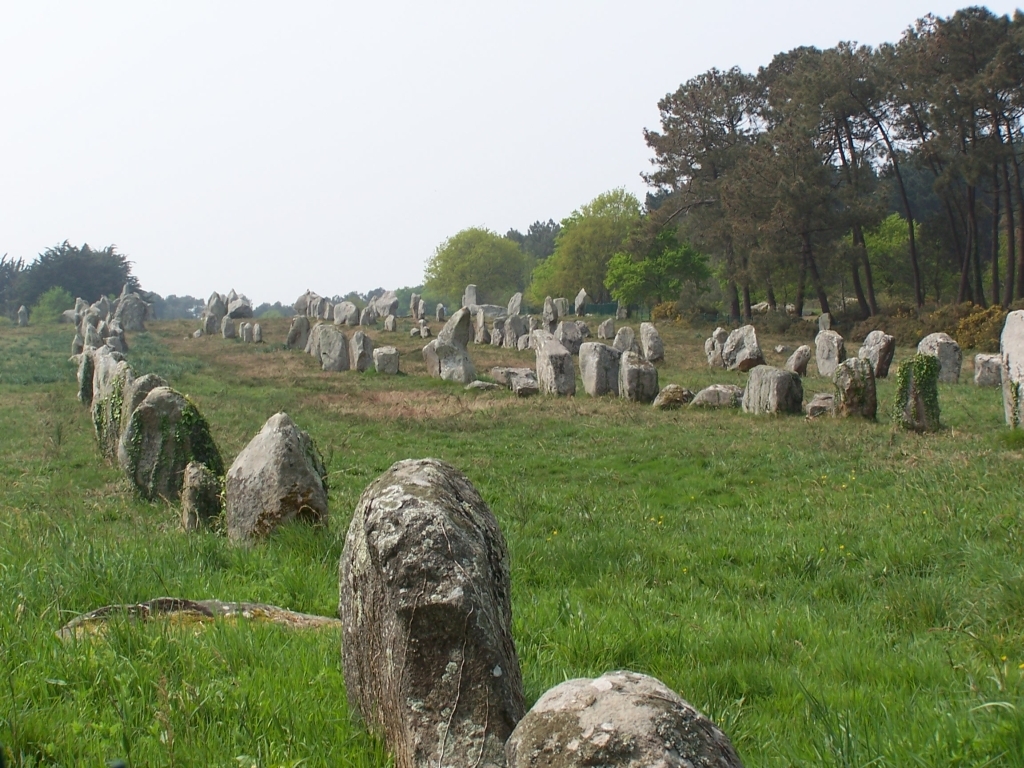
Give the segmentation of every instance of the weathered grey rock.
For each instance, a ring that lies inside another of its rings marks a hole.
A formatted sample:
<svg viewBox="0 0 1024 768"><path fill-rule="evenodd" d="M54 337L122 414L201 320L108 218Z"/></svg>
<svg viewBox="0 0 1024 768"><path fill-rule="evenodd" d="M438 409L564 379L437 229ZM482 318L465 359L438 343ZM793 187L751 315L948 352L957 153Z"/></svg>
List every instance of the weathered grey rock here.
<svg viewBox="0 0 1024 768"><path fill-rule="evenodd" d="M846 417L857 416L873 420L876 418L877 406L876 388L872 363L868 360L857 357L846 360L837 367L833 375L833 382L836 388L835 411L837 416Z"/></svg>
<svg viewBox="0 0 1024 768"><path fill-rule="evenodd" d="M308 341L310 330L310 323L308 318L304 315L297 315L292 318L285 345L289 349L305 349Z"/></svg>
<svg viewBox="0 0 1024 768"><path fill-rule="evenodd" d="M578 326L574 321L566 320L559 323L554 333L555 338L574 356L579 354L580 345L584 342Z"/></svg>
<svg viewBox="0 0 1024 768"><path fill-rule="evenodd" d="M397 319L395 315L389 315L385 317L383 329L387 332L397 332Z"/></svg>
<svg viewBox="0 0 1024 768"><path fill-rule="evenodd" d="M917 348L918 353L931 355L939 359L939 383L958 383L962 364L962 354L959 344L946 333L933 333L922 339Z"/></svg>
<svg viewBox="0 0 1024 768"><path fill-rule="evenodd" d="M642 354L648 361L654 363L664 361L664 347L661 337L653 323L646 322L642 322L640 326L640 339Z"/></svg>
<svg viewBox="0 0 1024 768"><path fill-rule="evenodd" d="M744 392L743 388L734 385L720 384L713 384L701 390L691 403L691 407L726 408L739 408Z"/></svg>
<svg viewBox="0 0 1024 768"><path fill-rule="evenodd" d="M417 319L422 320L426 320L427 314L426 302L421 298L418 303L418 315Z"/></svg>
<svg viewBox="0 0 1024 768"><path fill-rule="evenodd" d="M71 355L75 356L79 355L85 350L84 339L80 332L76 331L72 344Z"/></svg>
<svg viewBox="0 0 1024 768"><path fill-rule="evenodd" d="M446 313L445 308L443 304L440 303L436 305L435 314L435 318L437 322L442 323L446 321Z"/></svg>
<svg viewBox="0 0 1024 768"><path fill-rule="evenodd" d="M415 338L421 337L420 328L418 327L414 327L410 329L410 337L417 337Z"/></svg>
<svg viewBox="0 0 1024 768"><path fill-rule="evenodd" d="M553 333L557 325L558 315L554 300L549 296L545 298L542 313L542 328L547 331Z"/></svg>
<svg viewBox="0 0 1024 768"><path fill-rule="evenodd" d="M440 378L440 359L436 351L437 339L433 339L424 346L421 351L428 374L434 378ZM413 328L410 333L413 335L418 335L418 328Z"/></svg>
<svg viewBox="0 0 1024 768"><path fill-rule="evenodd" d="M554 305L557 315L557 320L560 320L569 316L569 307L570 307L568 299L560 297L553 300Z"/></svg>
<svg viewBox="0 0 1024 768"><path fill-rule="evenodd" d="M582 380L584 389L589 396L596 397L610 394L619 395L619 366L622 353L612 346L599 342L585 342L580 346L579 359Z"/></svg>
<svg viewBox="0 0 1024 768"><path fill-rule="evenodd" d="M201 317L201 325L200 330L206 335L212 336L218 334L220 327L220 318L213 314L205 313Z"/></svg>
<svg viewBox="0 0 1024 768"><path fill-rule="evenodd" d="M236 338L236 328L231 318L226 314L221 320L221 334L224 339L232 339Z"/></svg>
<svg viewBox="0 0 1024 768"><path fill-rule="evenodd" d="M388 315L397 315L399 304L399 300L395 291L391 290L372 300L370 304L374 308L374 313L377 318L382 318Z"/></svg>
<svg viewBox="0 0 1024 768"><path fill-rule="evenodd" d="M420 318L419 309L420 295L415 293L411 293L409 309L411 317L417 322Z"/></svg>
<svg viewBox="0 0 1024 768"><path fill-rule="evenodd" d="M90 348L94 349L102 347L104 344L103 339L97 328L87 323L83 324L84 336L84 348Z"/></svg>
<svg viewBox="0 0 1024 768"><path fill-rule="evenodd" d="M78 363L77 378L78 388L77 397L80 403L86 406L91 406L93 397L93 382L95 370L95 366L93 350L89 349L84 349L78 353Z"/></svg>
<svg viewBox="0 0 1024 768"><path fill-rule="evenodd" d="M723 361L728 369L745 372L750 370L756 366L765 364L765 360L759 346L755 328L751 325L746 325L732 331L728 336L721 350Z"/></svg>
<svg viewBox="0 0 1024 768"><path fill-rule="evenodd" d="M474 343L484 345L490 343L490 333L486 324L486 313L481 309L477 308L473 314L474 338Z"/></svg>
<svg viewBox="0 0 1024 768"><path fill-rule="evenodd" d="M704 350L709 366L713 368L725 368L726 366L722 354L726 340L728 339L728 332L724 329L718 326L712 336L705 341Z"/></svg>
<svg viewBox="0 0 1024 768"><path fill-rule="evenodd" d="M504 765L504 743L524 713L523 685L512 633L508 551L495 517L467 478L453 467L435 459L399 461L365 490L349 527L339 568L339 615L343 621L342 661L351 712L359 712L370 730L381 735L398 768L446 766L461 768Z"/></svg>
<svg viewBox="0 0 1024 768"><path fill-rule="evenodd" d="M510 316L517 316L521 314L522 300L523 297L521 292L516 292L510 299L507 306L507 314Z"/></svg>
<svg viewBox="0 0 1024 768"><path fill-rule="evenodd" d="M629 315L628 307L620 303L619 302L616 309L615 320L624 320L628 319Z"/></svg>
<svg viewBox="0 0 1024 768"><path fill-rule="evenodd" d="M318 364L322 365L322 353L325 339L329 344L330 340L327 336L328 332L335 329L323 323L318 323L311 328L305 350Z"/></svg>
<svg viewBox="0 0 1024 768"><path fill-rule="evenodd" d="M432 334L431 330L426 320L427 319L421 319L418 326L420 338L430 338Z"/></svg>
<svg viewBox="0 0 1024 768"><path fill-rule="evenodd" d="M516 314L507 317L504 322L503 329L503 347L511 349L516 349L520 337L527 333L526 325L523 319L520 315Z"/></svg>
<svg viewBox="0 0 1024 768"><path fill-rule="evenodd" d="M504 336L504 320L499 318L495 320L490 333L490 344L493 346L499 347L503 346Z"/></svg>
<svg viewBox="0 0 1024 768"><path fill-rule="evenodd" d="M132 293L120 299L113 321L125 331L136 332L146 331L144 323L150 309L150 305L144 301L136 294Z"/></svg>
<svg viewBox="0 0 1024 768"><path fill-rule="evenodd" d="M349 359L350 369L360 372L364 372L373 366L373 343L371 338L362 331L358 331L353 334L349 344Z"/></svg>
<svg viewBox="0 0 1024 768"><path fill-rule="evenodd" d="M589 326L586 322L582 321L576 321L576 324L580 332L581 337L585 339L591 337L591 331Z"/></svg>
<svg viewBox="0 0 1024 768"><path fill-rule="evenodd" d="M375 371L380 374L397 375L399 371L400 355L398 350L392 346L385 346L373 349L373 359Z"/></svg>
<svg viewBox="0 0 1024 768"><path fill-rule="evenodd" d="M27 327L29 323L29 316L27 308L23 305L21 305L18 310L17 317L17 323L19 327Z"/></svg>
<svg viewBox="0 0 1024 768"><path fill-rule="evenodd" d="M612 346L622 353L630 351L640 353L640 348L637 342L635 333L631 327L623 326L617 330Z"/></svg>
<svg viewBox="0 0 1024 768"><path fill-rule="evenodd" d="M322 305L320 318L326 320L333 320L333 305L331 301L325 299Z"/></svg>
<svg viewBox="0 0 1024 768"><path fill-rule="evenodd" d="M474 306L478 304L477 295L477 285L470 284L465 288L462 300L462 307L466 308Z"/></svg>
<svg viewBox="0 0 1024 768"><path fill-rule="evenodd" d="M532 369L528 368L498 367L491 368L491 377L501 386L509 387L513 375L518 374L533 374Z"/></svg>
<svg viewBox="0 0 1024 768"><path fill-rule="evenodd" d="M360 312L359 319L359 325L362 327L368 327L375 326L377 322L377 315L372 304L366 307Z"/></svg>
<svg viewBox="0 0 1024 768"><path fill-rule="evenodd" d="M818 317L818 326L819 332L824 331L831 330L832 324L832 317L830 313L824 312Z"/></svg>
<svg viewBox="0 0 1024 768"><path fill-rule="evenodd" d="M61 313L60 317L58 318L58 322L64 324L69 324L77 326L80 318L74 309L68 309Z"/></svg>
<svg viewBox="0 0 1024 768"><path fill-rule="evenodd" d="M897 371L897 389L894 407L892 412L894 420L898 426L920 432L937 431L941 426L940 421L941 415L938 397L938 380L940 368L940 362L937 356L919 353L901 362Z"/></svg>
<svg viewBox="0 0 1024 768"><path fill-rule="evenodd" d="M539 394L540 390L538 381L536 375L532 369L513 369L509 379L509 389L518 397L526 397Z"/></svg>
<svg viewBox="0 0 1024 768"><path fill-rule="evenodd" d="M695 395L692 391L677 384L669 384L662 388L652 404L655 409L664 410L675 410L694 401Z"/></svg>
<svg viewBox="0 0 1024 768"><path fill-rule="evenodd" d="M122 431L126 428L133 414L138 407L152 391L158 388L168 386L167 382L161 377L152 373L136 377L127 377L122 396L120 423ZM119 442L114 452L116 456L121 447Z"/></svg>
<svg viewBox="0 0 1024 768"><path fill-rule="evenodd" d="M589 300L589 297L585 289L581 288L574 300L574 311L577 316L584 316L586 311L586 306Z"/></svg>
<svg viewBox="0 0 1024 768"><path fill-rule="evenodd" d="M179 393L167 387L158 387L151 390L133 412L121 436L118 448L118 463L140 495L148 499L162 498L173 501L179 498L185 466L194 461L204 464L215 474L223 474L223 462L211 435L206 421L191 402Z"/></svg>
<svg viewBox="0 0 1024 768"><path fill-rule="evenodd" d="M637 402L653 402L659 392L658 379L658 372L654 365L643 358L640 354L630 351L622 352L620 360L618 389L620 397Z"/></svg>
<svg viewBox="0 0 1024 768"><path fill-rule="evenodd" d="M846 353L844 341L841 335L834 331L824 330L818 333L815 338L815 358L819 376L831 378L839 364L846 360Z"/></svg>
<svg viewBox="0 0 1024 768"><path fill-rule="evenodd" d="M553 336L548 336L538 343L535 339L536 373L540 391L545 394L564 396L573 396L575 392L575 369L570 352Z"/></svg>
<svg viewBox="0 0 1024 768"><path fill-rule="evenodd" d="M983 387L996 387L1001 386L1002 378L1002 357L998 354L988 354L980 353L975 355L974 362L974 382L976 386Z"/></svg>
<svg viewBox="0 0 1024 768"><path fill-rule="evenodd" d="M480 380L477 380L465 386L465 390L470 391L493 391L501 389L500 385L492 382L488 382Z"/></svg>
<svg viewBox="0 0 1024 768"><path fill-rule="evenodd" d="M435 339L424 348L424 357L431 375L450 381L467 384L476 379L476 371L468 354L467 348L471 332L471 321L470 310L463 308L452 315Z"/></svg>
<svg viewBox="0 0 1024 768"><path fill-rule="evenodd" d="M749 376L742 400L743 412L755 414L800 413L802 409L803 391L799 375L767 365L759 365L750 370Z"/></svg>
<svg viewBox="0 0 1024 768"><path fill-rule="evenodd" d="M818 393L813 396L812 400L807 403L804 410L808 418L812 419L824 416L830 416L834 414L835 410L835 396L830 393Z"/></svg>
<svg viewBox="0 0 1024 768"><path fill-rule="evenodd" d="M807 366L811 357L811 348L807 345L800 345L787 360L785 366L785 370L795 373L801 376L807 376Z"/></svg>
<svg viewBox="0 0 1024 768"><path fill-rule="evenodd" d="M184 469L181 493L181 521L183 529L187 531L194 531L207 524L221 513L221 486L219 478L204 465L196 462L190 462Z"/></svg>
<svg viewBox="0 0 1024 768"><path fill-rule="evenodd" d="M253 343L253 326L249 323L240 323L238 331L238 336L243 343Z"/></svg>
<svg viewBox="0 0 1024 768"><path fill-rule="evenodd" d="M253 317L253 310L251 302L248 298L243 295L239 295L229 302L227 309L227 314L234 319L245 319Z"/></svg>
<svg viewBox="0 0 1024 768"><path fill-rule="evenodd" d="M101 296L100 299L93 303L92 308L96 310L100 319L105 320L109 319L111 310L110 300L105 296Z"/></svg>
<svg viewBox="0 0 1024 768"><path fill-rule="evenodd" d="M1004 413L1007 424L1012 428L1019 428L1024 422L1024 310L1014 310L1007 315L1000 338L1001 376Z"/></svg>
<svg viewBox="0 0 1024 768"><path fill-rule="evenodd" d="M263 343L263 339L262 328L260 323L255 323L253 326L253 334L252 339L254 343L258 344Z"/></svg>
<svg viewBox="0 0 1024 768"><path fill-rule="evenodd" d="M531 333L535 330L542 329L542 322L540 318L533 316L529 316L527 323L527 332Z"/></svg>
<svg viewBox="0 0 1024 768"><path fill-rule="evenodd" d="M355 326L359 324L359 311L354 303L347 301L342 301L335 305L333 309L333 320L336 325L342 325Z"/></svg>
<svg viewBox="0 0 1024 768"><path fill-rule="evenodd" d="M517 339L516 344L516 349L519 351L524 351L530 348L531 338L530 334L527 333L522 335Z"/></svg>
<svg viewBox="0 0 1024 768"><path fill-rule="evenodd" d="M226 303L230 306L230 303L238 298L238 295L234 289L232 288L227 295L226 299Z"/></svg>
<svg viewBox="0 0 1024 768"><path fill-rule="evenodd" d="M207 301L205 313L214 317L218 328L222 318L227 314L227 307L225 302L225 298L218 293L214 291Z"/></svg>
<svg viewBox="0 0 1024 768"><path fill-rule="evenodd" d="M349 342L344 333L335 326L321 323L316 326L317 334L315 343L318 348L316 358L320 362L322 370L330 372L342 372L350 369Z"/></svg>
<svg viewBox="0 0 1024 768"><path fill-rule="evenodd" d="M116 459L118 452L118 446L123 430L122 416L125 391L129 389L135 376L130 366L121 355L110 352L105 346L93 354L94 367L91 410L95 434L101 455L110 460Z"/></svg>
<svg viewBox="0 0 1024 768"><path fill-rule="evenodd" d="M328 517L326 471L322 457L308 434L300 429L286 413L280 412L271 417L237 457L228 471L225 481L226 512L225 521L229 539L238 543L264 537L280 525L296 520L325 525Z"/></svg>
<svg viewBox="0 0 1024 768"><path fill-rule="evenodd" d="M313 294L310 298L306 313L309 318L313 320L317 320L322 319L325 301L321 296Z"/></svg>
<svg viewBox="0 0 1024 768"><path fill-rule="evenodd" d="M317 294L307 289L295 302L293 305L295 312L299 315L307 316L309 304L312 299Z"/></svg>
<svg viewBox="0 0 1024 768"><path fill-rule="evenodd" d="M777 354L784 354L789 351L789 347L781 344L774 347L774 352Z"/></svg>
<svg viewBox="0 0 1024 768"><path fill-rule="evenodd" d="M869 361L873 369L873 374L876 379L887 377L888 373L895 351L895 338L879 330L875 330L868 334L858 352L858 357Z"/></svg>
<svg viewBox="0 0 1024 768"><path fill-rule="evenodd" d="M598 766L608 768L744 768L727 736L711 721L677 694L655 678L627 671L615 671L594 679L575 679L564 682L546 692L516 726L505 747L508 768L574 768L578 766Z"/></svg>

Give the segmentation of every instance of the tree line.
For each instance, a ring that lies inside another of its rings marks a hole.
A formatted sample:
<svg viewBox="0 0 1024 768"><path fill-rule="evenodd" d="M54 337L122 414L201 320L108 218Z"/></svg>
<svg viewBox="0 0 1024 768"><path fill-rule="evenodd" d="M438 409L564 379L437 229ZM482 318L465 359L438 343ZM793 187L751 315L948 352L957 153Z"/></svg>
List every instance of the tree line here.
<svg viewBox="0 0 1024 768"><path fill-rule="evenodd" d="M653 302L678 299L681 286L717 278L711 291L734 320L750 320L755 302L801 314L808 300L833 313L848 299L862 318L879 313L882 303L966 302L1007 307L1024 296L1024 13L1001 17L982 7L969 7L946 18L930 15L916 21L897 42L873 47L842 43L826 50L806 46L782 53L755 73L713 69L691 79L659 101L660 129L644 131L654 166L644 177L652 189L643 206L622 189L603 194L560 222L547 257L495 245L502 237L486 230L465 230L442 244L427 263L426 286L453 299L469 281L495 296L522 289L533 304L547 295L572 295L583 286L592 298Z"/></svg>

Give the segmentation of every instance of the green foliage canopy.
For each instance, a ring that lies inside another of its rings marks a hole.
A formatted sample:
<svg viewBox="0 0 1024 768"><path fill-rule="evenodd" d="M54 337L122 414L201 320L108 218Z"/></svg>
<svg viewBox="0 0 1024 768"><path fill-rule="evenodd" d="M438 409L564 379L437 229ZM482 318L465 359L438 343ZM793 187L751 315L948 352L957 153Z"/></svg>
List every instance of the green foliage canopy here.
<svg viewBox="0 0 1024 768"><path fill-rule="evenodd" d="M17 302L32 307L46 291L54 287L64 288L74 297L80 297L91 303L105 295L119 295L126 282L132 291L139 291L139 282L131 273L131 262L112 245L100 250L92 250L88 244L78 247L65 242L57 246L49 248L19 274L15 288Z"/></svg>
<svg viewBox="0 0 1024 768"><path fill-rule="evenodd" d="M626 305L639 303L654 304L678 297L685 282L700 284L711 276L706 257L685 243L680 244L673 229L667 228L659 232L647 253L640 260L625 251L615 254L609 262L604 284L616 301Z"/></svg>
<svg viewBox="0 0 1024 768"><path fill-rule="evenodd" d="M465 285L476 284L480 302L504 302L514 293L523 289L532 262L514 242L484 228L473 227L462 230L439 245L427 264L425 271L425 289L449 302L450 307L459 306Z"/></svg>
<svg viewBox="0 0 1024 768"><path fill-rule="evenodd" d="M59 286L54 286L42 294L32 309L31 316L36 322L56 322L65 310L73 309L75 305L74 297L66 289Z"/></svg>

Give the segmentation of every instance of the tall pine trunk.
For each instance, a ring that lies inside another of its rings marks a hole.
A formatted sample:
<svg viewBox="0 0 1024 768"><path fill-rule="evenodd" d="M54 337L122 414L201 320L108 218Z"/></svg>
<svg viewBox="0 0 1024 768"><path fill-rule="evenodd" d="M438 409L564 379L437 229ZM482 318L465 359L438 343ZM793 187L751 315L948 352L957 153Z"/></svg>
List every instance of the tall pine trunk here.
<svg viewBox="0 0 1024 768"><path fill-rule="evenodd" d="M1006 278L1004 282L1003 301L1004 308L1008 308L1013 301L1015 282L1016 254L1015 239L1016 235L1011 187L1008 168L1008 164L1004 161L1002 165L1003 184L1005 201L1005 210L1007 245L1007 255Z"/></svg>
<svg viewBox="0 0 1024 768"><path fill-rule="evenodd" d="M1000 212L1000 190L998 166L997 164L993 166L992 213L991 259L992 265L992 306L998 306L1001 302L999 267L999 234Z"/></svg>

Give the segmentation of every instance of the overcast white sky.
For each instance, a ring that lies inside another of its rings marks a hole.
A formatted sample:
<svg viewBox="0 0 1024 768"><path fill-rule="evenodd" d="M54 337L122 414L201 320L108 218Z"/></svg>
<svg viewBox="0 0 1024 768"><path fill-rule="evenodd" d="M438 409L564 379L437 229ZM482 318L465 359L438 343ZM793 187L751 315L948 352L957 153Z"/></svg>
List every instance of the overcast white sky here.
<svg viewBox="0 0 1024 768"><path fill-rule="evenodd" d="M324 295L419 284L425 262L443 239L468 226L525 230L534 220L560 219L604 190L622 186L643 197L641 173L649 167L642 130L658 127L657 100L691 77L713 67L755 70L778 52L802 45L828 47L843 39L872 44L893 40L924 13L950 14L966 3L872 0L841 6L809 1L627 2L347 2L40 2L0 4L0 253L30 259L63 240L100 247L113 243L131 259L144 288L160 293L203 296L233 288L257 301L291 301L308 287ZM992 3L995 13L1013 13L1013 3Z"/></svg>

